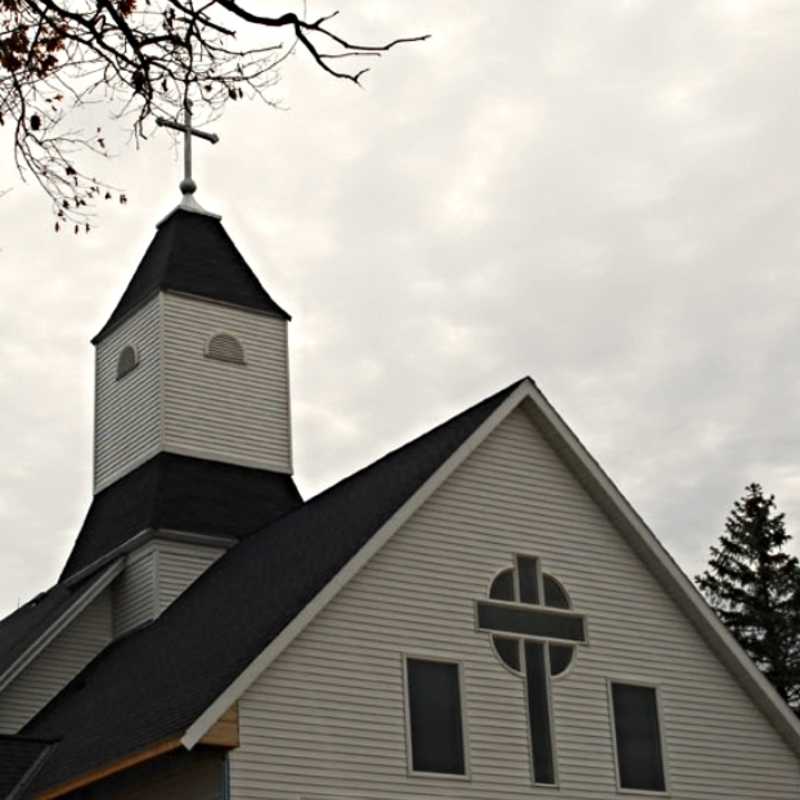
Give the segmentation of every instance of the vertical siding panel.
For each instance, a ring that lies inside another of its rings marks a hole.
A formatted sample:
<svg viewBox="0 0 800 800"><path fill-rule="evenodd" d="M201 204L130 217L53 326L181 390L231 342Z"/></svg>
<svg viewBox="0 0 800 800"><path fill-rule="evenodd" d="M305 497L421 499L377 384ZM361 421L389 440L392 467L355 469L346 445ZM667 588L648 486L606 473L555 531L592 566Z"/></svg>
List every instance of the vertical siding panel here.
<svg viewBox="0 0 800 800"><path fill-rule="evenodd" d="M672 798L679 800L786 800L798 797L800 763L559 459L522 410L516 410L495 431L250 688L239 702L241 747L230 755L233 800L288 798L447 798L600 800L616 795L607 688L608 678L637 679L660 686ZM590 640L568 672L552 682L560 788L532 787L523 683L495 660L487 636L474 631L473 600L486 595L493 576L519 552L540 556L545 571L562 580L577 610L587 613ZM463 662L471 776L469 781L407 775L406 764L401 657L402 652L451 658Z"/></svg>
<svg viewBox="0 0 800 800"><path fill-rule="evenodd" d="M112 584L113 596L114 634L115 638L123 635L135 627L155 618L157 605L157 550L155 545L149 544L128 556L123 573Z"/></svg>
<svg viewBox="0 0 800 800"><path fill-rule="evenodd" d="M279 318L167 293L164 298L164 446L168 451L283 472L291 472L291 452L287 350L287 322ZM207 358L204 349L212 335L222 332L232 334L244 346L246 365L228 363Z"/></svg>
<svg viewBox="0 0 800 800"><path fill-rule="evenodd" d="M15 734L34 716L110 642L112 625L110 589L96 599L62 632L37 657L0 695L0 734Z"/></svg>
<svg viewBox="0 0 800 800"><path fill-rule="evenodd" d="M156 453L159 449L160 427L159 377L160 373L160 297L156 296L104 339L96 346L95 459L95 492L99 491ZM122 379L117 380L117 362L120 352L127 345L133 345L138 353L139 365Z"/></svg>

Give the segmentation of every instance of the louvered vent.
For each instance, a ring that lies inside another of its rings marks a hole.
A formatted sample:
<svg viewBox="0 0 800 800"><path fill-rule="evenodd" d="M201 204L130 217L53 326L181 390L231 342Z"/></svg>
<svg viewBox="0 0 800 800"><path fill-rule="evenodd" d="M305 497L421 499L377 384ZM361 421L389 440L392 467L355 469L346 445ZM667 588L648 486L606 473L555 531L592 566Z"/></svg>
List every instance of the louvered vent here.
<svg viewBox="0 0 800 800"><path fill-rule="evenodd" d="M213 336L208 345L207 350L207 355L209 358L232 363L245 364L244 351L241 344L234 336L225 333Z"/></svg>
<svg viewBox="0 0 800 800"><path fill-rule="evenodd" d="M137 366L138 362L136 351L132 346L129 345L124 347L120 353L117 364L117 380L121 379L133 370Z"/></svg>

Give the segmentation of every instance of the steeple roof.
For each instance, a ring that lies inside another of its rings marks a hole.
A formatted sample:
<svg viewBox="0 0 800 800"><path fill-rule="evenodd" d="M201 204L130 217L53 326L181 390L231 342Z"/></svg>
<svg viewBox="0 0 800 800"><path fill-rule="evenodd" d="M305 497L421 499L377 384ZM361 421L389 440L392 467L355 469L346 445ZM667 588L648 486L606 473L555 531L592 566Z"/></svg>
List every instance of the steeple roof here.
<svg viewBox="0 0 800 800"><path fill-rule="evenodd" d="M64 581L93 564L105 560L139 533L150 530L167 529L216 536L243 538L299 506L303 501L290 475L162 452L94 496L88 513L60 579Z"/></svg>
<svg viewBox="0 0 800 800"><path fill-rule="evenodd" d="M169 290L195 295L281 316L290 320L290 315L277 304L265 290L236 247L217 217L185 210L179 206L158 226L158 230L117 306L104 326L93 340L94 344L158 290Z"/></svg>

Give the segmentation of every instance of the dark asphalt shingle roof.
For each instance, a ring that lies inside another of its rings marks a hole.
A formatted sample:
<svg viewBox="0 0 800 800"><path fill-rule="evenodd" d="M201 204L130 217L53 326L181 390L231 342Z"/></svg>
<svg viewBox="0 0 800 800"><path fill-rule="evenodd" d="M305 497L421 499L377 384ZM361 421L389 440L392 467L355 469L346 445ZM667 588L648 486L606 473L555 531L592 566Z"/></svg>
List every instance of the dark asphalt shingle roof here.
<svg viewBox="0 0 800 800"><path fill-rule="evenodd" d="M145 529L167 529L240 538L261 528L303 503L290 475L166 453L160 453L95 496L60 579L64 580L112 551Z"/></svg>
<svg viewBox="0 0 800 800"><path fill-rule="evenodd" d="M218 219L207 215L176 209L160 226L123 295L108 321L94 338L95 343L159 289L178 291L278 315L286 319L291 318L268 294L243 258Z"/></svg>
<svg viewBox="0 0 800 800"><path fill-rule="evenodd" d="M36 788L50 787L161 741L181 734L346 564L373 535L518 386L518 382L335 485L261 531L243 540L210 568L153 623L112 644L22 731L27 735L62 739L37 780Z"/></svg>
<svg viewBox="0 0 800 800"><path fill-rule="evenodd" d="M0 677L4 674L58 619L92 587L92 581L83 581L71 587L59 584L40 594L0 621Z"/></svg>
<svg viewBox="0 0 800 800"><path fill-rule="evenodd" d="M5 800L15 789L22 791L21 781L27 782L34 777L31 773L32 769L37 766L37 762L51 746L51 742L17 736L0 735L0 800Z"/></svg>

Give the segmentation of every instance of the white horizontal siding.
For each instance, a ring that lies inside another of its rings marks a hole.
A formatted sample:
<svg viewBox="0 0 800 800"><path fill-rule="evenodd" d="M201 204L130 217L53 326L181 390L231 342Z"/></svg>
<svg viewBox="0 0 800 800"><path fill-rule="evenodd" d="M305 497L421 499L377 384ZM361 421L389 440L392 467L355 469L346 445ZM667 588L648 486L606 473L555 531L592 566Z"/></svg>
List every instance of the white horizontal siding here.
<svg viewBox="0 0 800 800"><path fill-rule="evenodd" d="M158 570L157 574L158 592L158 613L160 614L226 551L222 548L205 546L193 543L159 540L157 544L158 550Z"/></svg>
<svg viewBox="0 0 800 800"><path fill-rule="evenodd" d="M291 450L287 345L287 325L285 320L201 300L167 293L164 297L164 447L167 451L282 472L291 472ZM205 356L206 346L212 335L223 332L235 336L244 347L246 364L227 363Z"/></svg>
<svg viewBox="0 0 800 800"><path fill-rule="evenodd" d="M112 585L113 595L114 634L115 638L123 635L135 627L153 619L157 614L157 548L153 543L149 543L140 549L131 553L127 558L124 570Z"/></svg>
<svg viewBox="0 0 800 800"><path fill-rule="evenodd" d="M110 642L112 629L110 589L101 594L24 669L0 695L0 734L15 734L63 688Z"/></svg>
<svg viewBox="0 0 800 800"><path fill-rule="evenodd" d="M149 302L96 345L95 454L95 492L98 492L157 452L160 444L160 408L159 395L160 357L160 296L154 296ZM120 353L126 345L133 345L139 355L139 364L128 374L117 381L117 362Z"/></svg>
<svg viewBox="0 0 800 800"><path fill-rule="evenodd" d="M800 769L796 758L552 450L521 409L515 410L248 690L239 703L241 747L230 755L233 800L310 797L387 798L562 798L594 800L616 796L607 687L608 678L633 679L660 686L671 796L680 800L785 800L799 797ZM473 600L485 596L492 578L518 552L540 556L545 570L562 580L577 609L587 614L590 639L567 674L554 681L554 709L560 788L532 787L523 682L497 663L487 637L474 631ZM465 702L471 772L469 781L407 775L401 653L448 657L464 663Z"/></svg>

